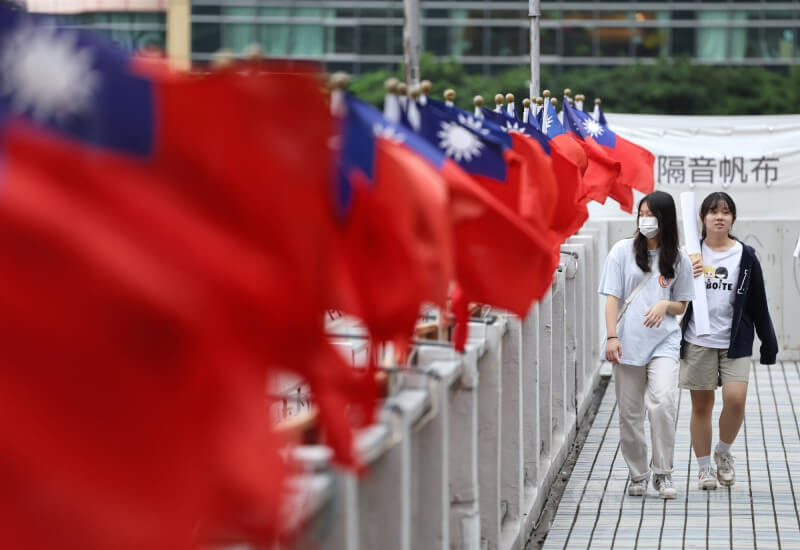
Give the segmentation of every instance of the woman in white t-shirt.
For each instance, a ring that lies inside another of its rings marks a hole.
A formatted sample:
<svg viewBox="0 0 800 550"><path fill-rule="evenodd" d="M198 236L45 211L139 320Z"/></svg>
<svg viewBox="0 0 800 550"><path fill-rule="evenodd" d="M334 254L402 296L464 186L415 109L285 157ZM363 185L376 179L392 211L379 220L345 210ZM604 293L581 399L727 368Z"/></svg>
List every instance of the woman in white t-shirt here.
<svg viewBox="0 0 800 550"><path fill-rule="evenodd" d="M614 363L614 376L619 414L621 450L630 472L629 495L645 496L651 469L654 474L653 483L661 498L675 498L676 492L671 479L674 452L677 382L681 332L676 317L684 312L687 302L694 298L691 265L688 256L678 248L678 233L674 200L668 193L656 191L641 199L638 209L638 229L634 237L617 242L607 257L598 291L606 297L605 313L607 337L604 353L606 359ZM648 449L644 427L645 411L649 416L651 431L652 457L648 462Z"/></svg>
<svg viewBox="0 0 800 550"><path fill-rule="evenodd" d="M694 277L705 276L710 329L708 334L699 334L691 305L684 316L680 387L691 391L692 413L690 426L693 449L698 460L698 489L715 489L718 483L728 487L735 483L734 457L729 452L743 422L755 328L761 342L761 363L772 364L776 360L777 343L767 305L762 271L754 250L731 236L730 231L736 217L736 205L728 193L715 192L708 195L701 204L700 217L703 227L702 257L693 262ZM711 466L712 414L717 386L722 386L723 407L719 421L720 439L714 454L717 471Z"/></svg>

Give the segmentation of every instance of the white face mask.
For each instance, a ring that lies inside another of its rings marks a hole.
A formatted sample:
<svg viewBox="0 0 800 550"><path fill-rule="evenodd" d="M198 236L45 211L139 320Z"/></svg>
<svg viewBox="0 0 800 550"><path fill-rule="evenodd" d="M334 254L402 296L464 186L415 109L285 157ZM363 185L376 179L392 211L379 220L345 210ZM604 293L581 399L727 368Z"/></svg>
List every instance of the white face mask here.
<svg viewBox="0 0 800 550"><path fill-rule="evenodd" d="M638 223L640 233L647 238L652 238L658 235L659 231L658 220L654 217L640 217Z"/></svg>

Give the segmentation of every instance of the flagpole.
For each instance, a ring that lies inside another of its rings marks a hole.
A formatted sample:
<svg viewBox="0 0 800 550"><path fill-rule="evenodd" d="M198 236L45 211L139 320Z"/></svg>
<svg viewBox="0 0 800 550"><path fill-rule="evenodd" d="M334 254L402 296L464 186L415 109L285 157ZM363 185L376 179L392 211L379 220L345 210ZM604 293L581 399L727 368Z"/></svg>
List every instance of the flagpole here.
<svg viewBox="0 0 800 550"><path fill-rule="evenodd" d="M498 112L502 112L502 106L504 101L504 97L503 94L499 93L495 95L495 107L494 111L500 113Z"/></svg>
<svg viewBox="0 0 800 550"><path fill-rule="evenodd" d="M473 100L474 108L474 114L475 118L483 118L482 108L484 104L484 98L480 95L476 95Z"/></svg>
<svg viewBox="0 0 800 550"><path fill-rule="evenodd" d="M404 23L403 36L404 58L404 78L407 85L412 89L416 87L420 84L420 71L419 66L420 44L419 34L420 30L419 15L419 0L404 0Z"/></svg>
<svg viewBox="0 0 800 550"><path fill-rule="evenodd" d="M541 15L540 4L540 0L529 0L528 5L530 24L530 71L531 75L530 82L530 97L538 97L540 88L540 21Z"/></svg>
<svg viewBox="0 0 800 550"><path fill-rule="evenodd" d="M600 106L601 102L602 102L600 98L596 98L594 102L594 108L592 113L592 117L594 120L599 122Z"/></svg>

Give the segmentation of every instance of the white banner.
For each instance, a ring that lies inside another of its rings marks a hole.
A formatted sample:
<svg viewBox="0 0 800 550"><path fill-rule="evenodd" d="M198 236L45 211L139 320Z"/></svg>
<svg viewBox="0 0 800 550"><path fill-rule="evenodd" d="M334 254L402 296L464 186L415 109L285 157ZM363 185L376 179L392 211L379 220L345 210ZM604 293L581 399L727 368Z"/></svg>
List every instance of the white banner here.
<svg viewBox="0 0 800 550"><path fill-rule="evenodd" d="M651 151L656 157L654 172L656 188L674 194L677 203L679 192L694 190L699 203L709 191L724 190L732 195L740 209L739 216L763 218L800 217L800 115L727 116L642 115L624 114L607 114L608 123L611 130ZM619 217L624 215L613 200L604 207L593 205L590 209L593 218Z"/></svg>

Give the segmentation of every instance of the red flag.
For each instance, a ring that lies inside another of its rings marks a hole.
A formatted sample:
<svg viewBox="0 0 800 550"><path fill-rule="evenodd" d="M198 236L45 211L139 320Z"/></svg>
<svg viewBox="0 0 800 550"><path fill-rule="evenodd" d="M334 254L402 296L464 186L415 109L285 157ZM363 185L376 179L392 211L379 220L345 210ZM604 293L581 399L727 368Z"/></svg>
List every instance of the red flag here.
<svg viewBox="0 0 800 550"><path fill-rule="evenodd" d="M188 548L196 545L195 534L222 527L240 532L245 540L262 541L279 531L278 507L282 477L275 443L270 443L264 416L264 382L271 365L294 369L310 380L330 442L342 461L352 461L351 434L345 408L364 386L339 362L330 359L321 319L328 302L329 256L333 219L330 201L330 115L313 74L238 75L227 73L206 77L126 77L149 102L157 135L147 155L117 149L120 143L146 144L105 128L107 110L93 119L91 147L72 134L50 134L15 124L5 128L3 194L0 198L1 300L4 310L6 378L0 385L0 403L7 420L0 429L0 478L8 491L0 503L0 546L12 548ZM119 74L104 74L104 94ZM90 105L107 108L114 98L103 97ZM97 147L98 136L117 139ZM284 109L297 101L303 110ZM117 113L141 105L122 105Z"/></svg>
<svg viewBox="0 0 800 550"><path fill-rule="evenodd" d="M586 203L586 198L581 194L582 188L580 170L570 159L561 154L554 146L551 150L551 158L554 171L557 175L559 186L558 205L556 211L562 214L554 217L551 227L560 237L560 243L578 231L588 219L589 215Z"/></svg>
<svg viewBox="0 0 800 550"><path fill-rule="evenodd" d="M412 138L397 125L388 121L373 107L347 96L339 174L340 217L338 246L340 302L335 306L363 319L371 334L378 341L407 340L411 338L423 302L430 302L445 307L448 288L453 276L452 232L447 219L448 189L437 170L405 142Z"/></svg>
<svg viewBox="0 0 800 550"><path fill-rule="evenodd" d="M276 534L282 475L275 442L270 443L263 413L264 371L237 332L254 320L252 301L264 268L257 255L157 192L153 175L125 159L86 154L74 146L11 129L4 144L3 196L0 202L0 302L3 308L4 376L0 388L0 409L7 420L0 426L1 480L6 489L0 503L0 546L12 548L191 548L197 522L246 530L248 539Z"/></svg>
<svg viewBox="0 0 800 550"><path fill-rule="evenodd" d="M619 180L622 185L633 188L647 194L654 190L654 169L655 157L651 152L617 135L615 147L603 147L610 157L621 163L621 169Z"/></svg>
<svg viewBox="0 0 800 550"><path fill-rule="evenodd" d="M613 158L621 162L621 170L620 179L622 184L648 194L654 190L654 175L653 170L655 158L649 151L640 146L625 139L609 129L600 104L596 102L593 115L591 120L587 114L578 111L577 116L587 121L587 124L596 135L598 144Z"/></svg>
<svg viewBox="0 0 800 550"><path fill-rule="evenodd" d="M472 181L467 174L453 163L447 161L442 172L447 180L450 193L450 215L454 225L457 279L468 300L492 305L509 311L521 317L526 315L533 301L541 299L549 288L558 262L553 256L547 236L536 232L483 188Z"/></svg>

